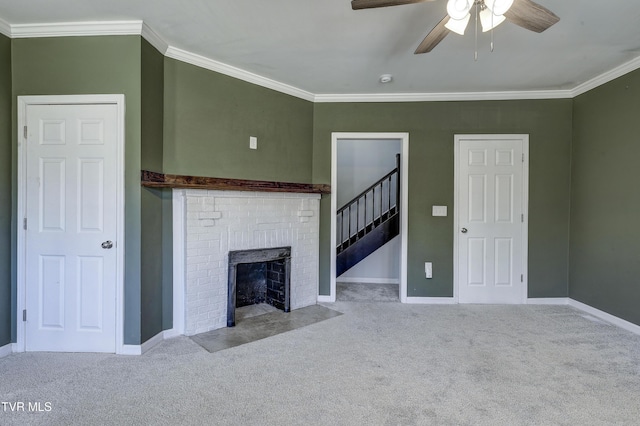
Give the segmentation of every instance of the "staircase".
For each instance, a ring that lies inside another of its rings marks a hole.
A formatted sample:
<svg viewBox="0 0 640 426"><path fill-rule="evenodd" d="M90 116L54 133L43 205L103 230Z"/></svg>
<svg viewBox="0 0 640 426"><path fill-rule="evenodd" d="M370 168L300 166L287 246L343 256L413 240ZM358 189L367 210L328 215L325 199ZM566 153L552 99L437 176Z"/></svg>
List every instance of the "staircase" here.
<svg viewBox="0 0 640 426"><path fill-rule="evenodd" d="M396 168L384 176L371 186L355 197L337 212L337 219L336 276L339 276L348 270L399 234L400 222L400 155L396 154Z"/></svg>

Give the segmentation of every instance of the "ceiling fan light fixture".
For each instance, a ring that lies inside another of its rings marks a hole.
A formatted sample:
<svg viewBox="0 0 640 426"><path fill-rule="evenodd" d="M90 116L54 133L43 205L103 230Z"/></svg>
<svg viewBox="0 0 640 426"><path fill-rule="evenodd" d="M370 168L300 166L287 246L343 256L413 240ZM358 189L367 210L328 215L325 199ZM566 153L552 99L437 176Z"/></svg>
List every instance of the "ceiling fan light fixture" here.
<svg viewBox="0 0 640 426"><path fill-rule="evenodd" d="M474 3L474 0L449 0L447 4L447 12L450 17L455 20L462 20L468 15L471 8Z"/></svg>
<svg viewBox="0 0 640 426"><path fill-rule="evenodd" d="M484 0L485 5L494 15L499 16L504 15L510 8L513 4L515 0Z"/></svg>
<svg viewBox="0 0 640 426"><path fill-rule="evenodd" d="M482 27L482 31L485 32L489 31L493 29L506 20L506 18L502 15L496 15L491 12L488 8L483 9L485 10L480 11L479 15L480 21Z"/></svg>
<svg viewBox="0 0 640 426"><path fill-rule="evenodd" d="M449 19L445 26L447 29L460 35L464 35L467 26L471 16L469 13L462 19Z"/></svg>

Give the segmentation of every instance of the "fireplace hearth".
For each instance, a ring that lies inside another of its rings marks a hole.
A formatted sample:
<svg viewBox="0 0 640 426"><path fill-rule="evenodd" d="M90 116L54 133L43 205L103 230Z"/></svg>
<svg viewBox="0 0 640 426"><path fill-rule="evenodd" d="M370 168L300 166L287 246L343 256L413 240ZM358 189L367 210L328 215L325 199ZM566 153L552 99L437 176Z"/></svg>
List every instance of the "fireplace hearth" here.
<svg viewBox="0 0 640 426"><path fill-rule="evenodd" d="M262 303L266 303L286 312L290 312L290 282L291 260L291 247L272 248L230 251L228 258L228 292L227 315L227 327L235 327L235 309L244 306Z"/></svg>

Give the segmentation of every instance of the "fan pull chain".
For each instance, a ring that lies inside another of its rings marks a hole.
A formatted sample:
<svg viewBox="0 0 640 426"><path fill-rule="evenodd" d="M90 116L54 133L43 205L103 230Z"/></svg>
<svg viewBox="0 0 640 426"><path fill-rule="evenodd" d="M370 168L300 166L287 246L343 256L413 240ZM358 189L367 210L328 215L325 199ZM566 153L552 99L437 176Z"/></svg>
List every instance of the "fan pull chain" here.
<svg viewBox="0 0 640 426"><path fill-rule="evenodd" d="M474 57L474 61L478 61L478 6L479 8L477 1L475 4L475 46Z"/></svg>
<svg viewBox="0 0 640 426"><path fill-rule="evenodd" d="M490 48L490 52L493 53L494 49L494 15L492 11L491 16L491 37Z"/></svg>
<svg viewBox="0 0 640 426"><path fill-rule="evenodd" d="M491 31L491 39L490 46L490 50L493 54L494 48L494 40L493 42L494 37L493 28Z"/></svg>

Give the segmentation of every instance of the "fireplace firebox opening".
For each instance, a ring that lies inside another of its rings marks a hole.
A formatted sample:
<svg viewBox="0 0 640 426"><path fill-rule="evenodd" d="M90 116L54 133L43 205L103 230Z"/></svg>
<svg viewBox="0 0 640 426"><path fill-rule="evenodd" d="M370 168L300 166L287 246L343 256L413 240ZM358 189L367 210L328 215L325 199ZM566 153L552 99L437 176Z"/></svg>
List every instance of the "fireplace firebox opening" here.
<svg viewBox="0 0 640 426"><path fill-rule="evenodd" d="M258 249L235 251L229 251L227 322L228 327L235 327L235 309L244 306L262 303L266 303L286 312L290 312L290 277L291 247L279 247L281 248Z"/></svg>

